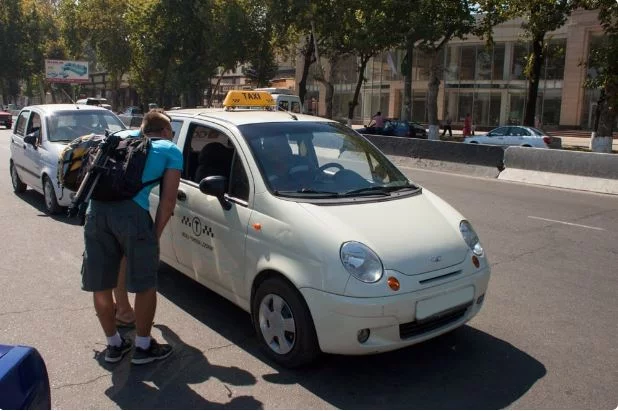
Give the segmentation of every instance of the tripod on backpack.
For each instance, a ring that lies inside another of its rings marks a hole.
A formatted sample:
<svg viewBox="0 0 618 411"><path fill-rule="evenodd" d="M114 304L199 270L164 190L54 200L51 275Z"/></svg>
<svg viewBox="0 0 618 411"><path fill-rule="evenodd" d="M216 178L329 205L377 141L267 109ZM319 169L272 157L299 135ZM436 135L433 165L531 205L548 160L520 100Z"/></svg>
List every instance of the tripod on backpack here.
<svg viewBox="0 0 618 411"><path fill-rule="evenodd" d="M68 209L68 217L80 217L80 225L85 225L85 215L88 204L93 192L109 158L109 153L117 147L121 139L119 136L112 134L106 131L106 138L97 148L97 153L83 180Z"/></svg>

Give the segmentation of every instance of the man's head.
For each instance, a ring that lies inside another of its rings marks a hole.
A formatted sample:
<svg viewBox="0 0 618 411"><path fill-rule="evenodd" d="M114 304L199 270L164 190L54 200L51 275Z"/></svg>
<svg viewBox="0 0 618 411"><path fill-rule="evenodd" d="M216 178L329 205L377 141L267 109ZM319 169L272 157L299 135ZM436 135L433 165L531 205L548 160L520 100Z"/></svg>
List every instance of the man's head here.
<svg viewBox="0 0 618 411"><path fill-rule="evenodd" d="M142 121L141 128L142 132L147 136L152 137L161 137L169 140L173 140L174 134L171 125L171 118L159 109L152 109L144 117Z"/></svg>

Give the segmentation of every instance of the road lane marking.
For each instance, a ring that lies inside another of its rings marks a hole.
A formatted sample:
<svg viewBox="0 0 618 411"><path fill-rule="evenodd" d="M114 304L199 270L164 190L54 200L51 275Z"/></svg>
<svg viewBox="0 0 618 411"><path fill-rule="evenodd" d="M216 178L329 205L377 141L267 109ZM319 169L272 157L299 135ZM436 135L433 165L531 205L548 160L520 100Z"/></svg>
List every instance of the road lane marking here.
<svg viewBox="0 0 618 411"><path fill-rule="evenodd" d="M556 223L562 224L579 227L585 228L602 231L606 231L604 230L606 229L597 227L578 224L567 222L555 220L544 218L532 216L528 216L528 218L541 220Z"/></svg>

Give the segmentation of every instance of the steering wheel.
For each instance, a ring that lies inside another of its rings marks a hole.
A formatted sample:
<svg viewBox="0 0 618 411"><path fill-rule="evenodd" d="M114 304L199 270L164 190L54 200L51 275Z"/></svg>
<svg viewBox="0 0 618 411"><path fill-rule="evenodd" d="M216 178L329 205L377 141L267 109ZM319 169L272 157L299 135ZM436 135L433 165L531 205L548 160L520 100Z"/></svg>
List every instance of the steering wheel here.
<svg viewBox="0 0 618 411"><path fill-rule="evenodd" d="M343 170L344 170L344 168L341 164L332 162L328 163L326 163L321 166L317 169L316 170L313 179L315 181L319 181L323 179L331 179L335 176L334 175ZM326 170L330 168L335 168L338 170L335 174L331 175L326 174L325 171Z"/></svg>
<svg viewBox="0 0 618 411"><path fill-rule="evenodd" d="M339 172L345 168L341 165L342 164L331 162L324 164L317 169L318 172L323 172L328 169L331 168L337 168Z"/></svg>

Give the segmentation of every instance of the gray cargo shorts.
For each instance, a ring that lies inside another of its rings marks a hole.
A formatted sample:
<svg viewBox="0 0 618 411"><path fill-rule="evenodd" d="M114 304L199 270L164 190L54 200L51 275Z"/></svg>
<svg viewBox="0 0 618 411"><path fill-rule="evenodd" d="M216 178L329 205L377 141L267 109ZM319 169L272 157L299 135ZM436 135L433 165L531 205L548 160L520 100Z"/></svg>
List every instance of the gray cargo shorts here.
<svg viewBox="0 0 618 411"><path fill-rule="evenodd" d="M159 264L159 246L152 219L149 212L144 209L132 200L112 202L100 202L92 200L86 214L86 220L84 228L85 250L83 255L82 274L82 289L89 292L109 290L116 287L120 263L123 256L127 258L126 273L126 287L129 292L141 292L157 286L157 275Z"/></svg>

